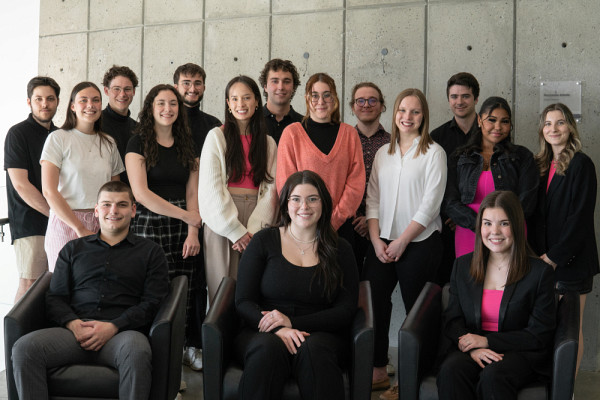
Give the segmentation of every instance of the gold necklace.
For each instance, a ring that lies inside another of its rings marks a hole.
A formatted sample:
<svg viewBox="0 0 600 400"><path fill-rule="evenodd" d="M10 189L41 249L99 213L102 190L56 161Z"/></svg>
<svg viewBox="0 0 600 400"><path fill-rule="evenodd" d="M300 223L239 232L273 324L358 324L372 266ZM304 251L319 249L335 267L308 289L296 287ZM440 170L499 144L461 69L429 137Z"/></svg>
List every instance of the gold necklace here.
<svg viewBox="0 0 600 400"><path fill-rule="evenodd" d="M293 240L294 245L297 247L300 252L301 255L305 255L305 251L312 247L317 238L316 235L312 240L308 241L304 241L299 239L295 237L291 230L291 225L288 230L287 230L290 236ZM307 244L309 244L310 245L305 248L303 248L299 246L296 242Z"/></svg>

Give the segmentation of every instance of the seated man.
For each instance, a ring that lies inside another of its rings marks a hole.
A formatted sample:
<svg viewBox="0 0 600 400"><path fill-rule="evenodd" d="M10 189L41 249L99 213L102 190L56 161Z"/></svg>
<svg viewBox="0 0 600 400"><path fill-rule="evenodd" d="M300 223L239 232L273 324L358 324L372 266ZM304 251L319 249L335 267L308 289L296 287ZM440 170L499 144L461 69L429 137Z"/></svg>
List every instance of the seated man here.
<svg viewBox="0 0 600 400"><path fill-rule="evenodd" d="M129 233L129 224L136 210L132 192L126 184L113 180L100 187L94 214L99 218L100 231L96 234L71 241L60 252L46 297L47 318L58 326L29 333L18 340L13 347L13 364L15 381L20 399L48 399L46 376L46 369L72 364L99 364L118 369L120 378L119 399L148 399L151 385L151 349L146 335L162 300L168 294L168 275L166 258L160 246L151 241Z"/></svg>

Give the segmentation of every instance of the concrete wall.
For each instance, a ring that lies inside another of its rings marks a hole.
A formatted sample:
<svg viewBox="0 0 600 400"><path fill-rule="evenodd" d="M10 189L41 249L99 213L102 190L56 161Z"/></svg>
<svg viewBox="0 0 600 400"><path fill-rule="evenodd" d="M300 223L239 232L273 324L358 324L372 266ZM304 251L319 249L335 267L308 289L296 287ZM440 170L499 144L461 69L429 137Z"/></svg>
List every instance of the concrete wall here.
<svg viewBox="0 0 600 400"><path fill-rule="evenodd" d="M596 138L596 129L600 124L600 83L597 72L600 53L599 28L600 3L596 0L512 0L464 1L355 0L132 0L41 0L39 72L53 76L65 88L58 120L62 122L68 94L75 83L87 79L100 84L104 71L114 63L128 65L139 74L142 82L131 109L137 114L144 94L156 83L171 82L174 68L190 60L204 66L208 75L203 110L222 118L224 110L224 85L236 74L246 74L256 78L265 62L274 57L291 59L298 68L303 82L313 73L325 70L335 78L344 104L343 117L346 122L355 123L347 104L352 85L363 80L371 80L380 85L388 102L392 104L398 92L407 87L422 88L428 96L431 113L430 127L435 127L450 118L445 95L445 81L454 73L465 70L473 73L481 83L481 101L492 94L506 97L514 106L516 141L537 152L536 126L539 109L539 83L543 80L581 80L583 84L583 117L580 127L584 149L599 164L600 141ZM597 288L589 297L585 313L586 352L583 369L599 370L599 349L598 320L600 301ZM404 315L397 292L394 296L396 307L391 333L392 345ZM305 110L302 96L296 96L292 104L300 113ZM389 110L382 118L383 125L390 130L392 114Z"/></svg>

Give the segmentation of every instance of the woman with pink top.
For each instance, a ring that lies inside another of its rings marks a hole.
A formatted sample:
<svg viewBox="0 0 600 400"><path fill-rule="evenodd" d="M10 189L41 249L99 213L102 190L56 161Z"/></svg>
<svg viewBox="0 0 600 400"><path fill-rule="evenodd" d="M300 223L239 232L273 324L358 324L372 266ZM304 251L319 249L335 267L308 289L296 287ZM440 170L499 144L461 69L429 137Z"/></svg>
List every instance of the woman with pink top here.
<svg viewBox="0 0 600 400"><path fill-rule="evenodd" d="M453 343L440 368L437 378L439 399L516 399L518 390L529 383L545 377L549 379L552 365L551 352L556 318L553 268L534 255L526 244L524 214L518 197L512 191L494 191L483 200L476 221L476 235L474 252L458 258L455 263L450 284L449 304L444 314L444 333Z"/></svg>
<svg viewBox="0 0 600 400"><path fill-rule="evenodd" d="M334 80L326 73L318 73L311 76L306 84L305 95L307 111L301 123L294 123L285 128L280 139L277 155L277 169L276 182L279 193L288 177L297 171L308 170L315 172L324 180L333 200L332 226L339 234L353 244L354 230L351 222L361 202L365 188L365 170L362 152L362 146L356 130L351 126L340 121L339 101Z"/></svg>
<svg viewBox="0 0 600 400"><path fill-rule="evenodd" d="M537 169L532 154L527 148L511 143L511 133L512 127L510 106L505 99L498 97L490 97L482 104L478 117L479 132L472 136L466 145L456 150L448 159L448 176L447 185L442 208L456 226L455 237L455 249L457 257L473 251L475 240L475 219L481 202L486 195L495 190L510 190L519 196L526 219L532 216L535 209L539 181Z"/></svg>
<svg viewBox="0 0 600 400"><path fill-rule="evenodd" d="M237 269L240 255L247 247L252 235L264 227L273 224L277 211L277 198L275 190L275 179L277 147L274 140L267 134L268 130L263 116L260 90L254 80L246 76L237 76L229 82L225 90L225 125L214 128L207 135L200 158L199 197L200 212L204 223L204 251L209 298L211 302L223 277L227 276L237 278Z"/></svg>

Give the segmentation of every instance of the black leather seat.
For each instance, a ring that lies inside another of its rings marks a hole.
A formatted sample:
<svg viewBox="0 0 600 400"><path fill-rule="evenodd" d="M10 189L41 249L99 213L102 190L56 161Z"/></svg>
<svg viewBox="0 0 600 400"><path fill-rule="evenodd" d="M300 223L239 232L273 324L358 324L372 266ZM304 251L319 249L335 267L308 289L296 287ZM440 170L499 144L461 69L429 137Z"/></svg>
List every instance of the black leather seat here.
<svg viewBox="0 0 600 400"><path fill-rule="evenodd" d="M442 313L448 303L449 285L445 286L443 290L436 284L429 282L425 286L398 333L398 359L399 397L403 400L438 400L436 379L431 371L443 341L448 340L442 337ZM573 394L578 345L580 309L579 299L577 293L566 293L558 303L557 316L557 329L555 333L552 380L550 386L540 381L519 390L518 400L570 400Z"/></svg>
<svg viewBox="0 0 600 400"><path fill-rule="evenodd" d="M172 400L176 397L180 384L185 325L185 316L187 293L187 277L179 276L171 281L169 294L162 303L152 325L149 335L152 352L152 382L150 399ZM91 365L71 365L48 370L48 381L50 400L100 399L118 399L119 376L116 370L108 367ZM34 284L6 316L4 320L5 335L4 339L8 398L14 400L19 398L16 390L11 360L13 344L22 336L30 332L51 326L45 316L45 294L49 286L52 273L46 272Z"/></svg>
<svg viewBox="0 0 600 400"><path fill-rule="evenodd" d="M239 365L232 361L231 349L233 340L238 331L239 320L234 305L236 281L230 278L224 278L219 287L213 303L202 326L204 373L204 400L228 400L237 399L239 382L243 371ZM374 340L372 306L369 282L363 281L360 285L358 310L354 320L352 331L352 364L349 370L345 372L346 392L346 398L357 399L371 399L371 385L373 362L373 352ZM299 389L295 381L290 378L284 389L283 399L300 399Z"/></svg>

